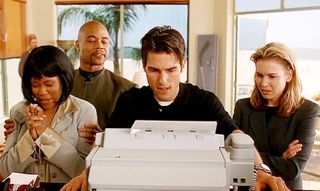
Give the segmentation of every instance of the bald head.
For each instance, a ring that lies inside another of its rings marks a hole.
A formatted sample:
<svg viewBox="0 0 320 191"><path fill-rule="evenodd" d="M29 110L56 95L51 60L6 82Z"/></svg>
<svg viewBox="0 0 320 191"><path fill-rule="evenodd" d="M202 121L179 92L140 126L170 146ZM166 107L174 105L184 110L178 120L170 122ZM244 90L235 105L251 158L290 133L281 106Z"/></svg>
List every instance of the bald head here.
<svg viewBox="0 0 320 191"><path fill-rule="evenodd" d="M89 72L93 72L102 69L104 65L104 63L108 56L109 52L109 34L106 28L103 24L98 21L91 20L87 22L81 26L79 30L78 39L76 42L76 45L79 50L80 54L80 68L84 70Z"/></svg>
<svg viewBox="0 0 320 191"><path fill-rule="evenodd" d="M89 29L94 30L100 30L106 32L108 35L108 30L106 28L101 22L94 20L90 20L85 23L80 27L78 35L78 39L80 39L82 35L86 34L91 30Z"/></svg>

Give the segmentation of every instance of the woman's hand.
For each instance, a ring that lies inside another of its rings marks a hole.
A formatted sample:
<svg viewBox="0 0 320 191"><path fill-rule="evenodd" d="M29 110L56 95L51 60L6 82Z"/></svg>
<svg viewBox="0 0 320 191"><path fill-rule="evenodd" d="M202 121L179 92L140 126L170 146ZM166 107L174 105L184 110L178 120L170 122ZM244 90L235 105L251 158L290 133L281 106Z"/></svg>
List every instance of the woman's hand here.
<svg viewBox="0 0 320 191"><path fill-rule="evenodd" d="M43 113L43 109L36 104L31 104L27 107L26 112L26 123L29 129L29 132L32 138L35 140L41 135L46 128L46 124L44 122L45 115Z"/></svg>
<svg viewBox="0 0 320 191"><path fill-rule="evenodd" d="M282 155L282 158L288 159L293 157L299 152L302 150L303 145L299 143L299 140L295 140L291 142L288 146L286 150Z"/></svg>

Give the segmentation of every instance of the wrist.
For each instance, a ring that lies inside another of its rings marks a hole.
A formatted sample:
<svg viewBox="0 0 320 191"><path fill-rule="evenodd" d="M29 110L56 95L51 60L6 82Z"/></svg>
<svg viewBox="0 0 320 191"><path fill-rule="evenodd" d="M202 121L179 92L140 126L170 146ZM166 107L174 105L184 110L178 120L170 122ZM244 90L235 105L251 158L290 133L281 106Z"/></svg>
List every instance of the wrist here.
<svg viewBox="0 0 320 191"><path fill-rule="evenodd" d="M258 164L254 166L254 171L255 169L258 173L258 171L262 171L268 174L272 175L271 169L265 164L263 163L259 163L261 164Z"/></svg>

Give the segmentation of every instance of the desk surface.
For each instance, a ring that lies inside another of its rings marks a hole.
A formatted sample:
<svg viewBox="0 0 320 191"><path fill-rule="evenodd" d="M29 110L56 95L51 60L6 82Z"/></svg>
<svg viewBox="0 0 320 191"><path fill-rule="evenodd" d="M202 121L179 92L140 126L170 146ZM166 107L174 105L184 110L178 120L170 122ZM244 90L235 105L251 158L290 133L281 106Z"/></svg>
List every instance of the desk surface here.
<svg viewBox="0 0 320 191"><path fill-rule="evenodd" d="M58 191L63 187L64 183L40 183L40 188L34 189L31 190L35 191ZM0 182L0 191L6 191L7 186L4 182Z"/></svg>
<svg viewBox="0 0 320 191"><path fill-rule="evenodd" d="M46 191L58 191L63 187L65 183L40 183L40 187L44 189Z"/></svg>
<svg viewBox="0 0 320 191"><path fill-rule="evenodd" d="M41 183L41 188L39 189L34 189L34 191L58 191L63 187L64 183ZM4 190L5 184L4 182L0 182L0 191ZM320 191L320 190L302 190L305 191ZM298 191L303 191L301 190L295 190ZM231 189L230 191L232 191Z"/></svg>

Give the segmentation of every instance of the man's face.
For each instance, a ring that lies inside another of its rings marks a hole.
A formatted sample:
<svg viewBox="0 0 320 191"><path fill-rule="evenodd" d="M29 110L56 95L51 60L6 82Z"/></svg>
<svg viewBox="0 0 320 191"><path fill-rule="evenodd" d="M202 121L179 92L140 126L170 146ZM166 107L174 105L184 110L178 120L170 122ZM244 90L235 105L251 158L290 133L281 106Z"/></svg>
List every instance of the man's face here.
<svg viewBox="0 0 320 191"><path fill-rule="evenodd" d="M78 41L76 42L78 47L80 51L80 67L86 71L91 72L99 70L103 68L104 64L104 63L108 57L109 51L109 36L108 32L104 26L102 24L98 23L90 23L90 24L86 26L82 32L80 33Z"/></svg>
<svg viewBox="0 0 320 191"><path fill-rule="evenodd" d="M168 53L160 53L148 52L146 66L144 67L149 85L153 91L155 97L160 101L173 101L176 97L178 95L179 89L180 78L180 74L183 68L183 63L182 68L179 61L174 53L166 54Z"/></svg>
<svg viewBox="0 0 320 191"><path fill-rule="evenodd" d="M32 39L30 42L30 48L33 49L37 47L38 46L37 43L37 39Z"/></svg>

